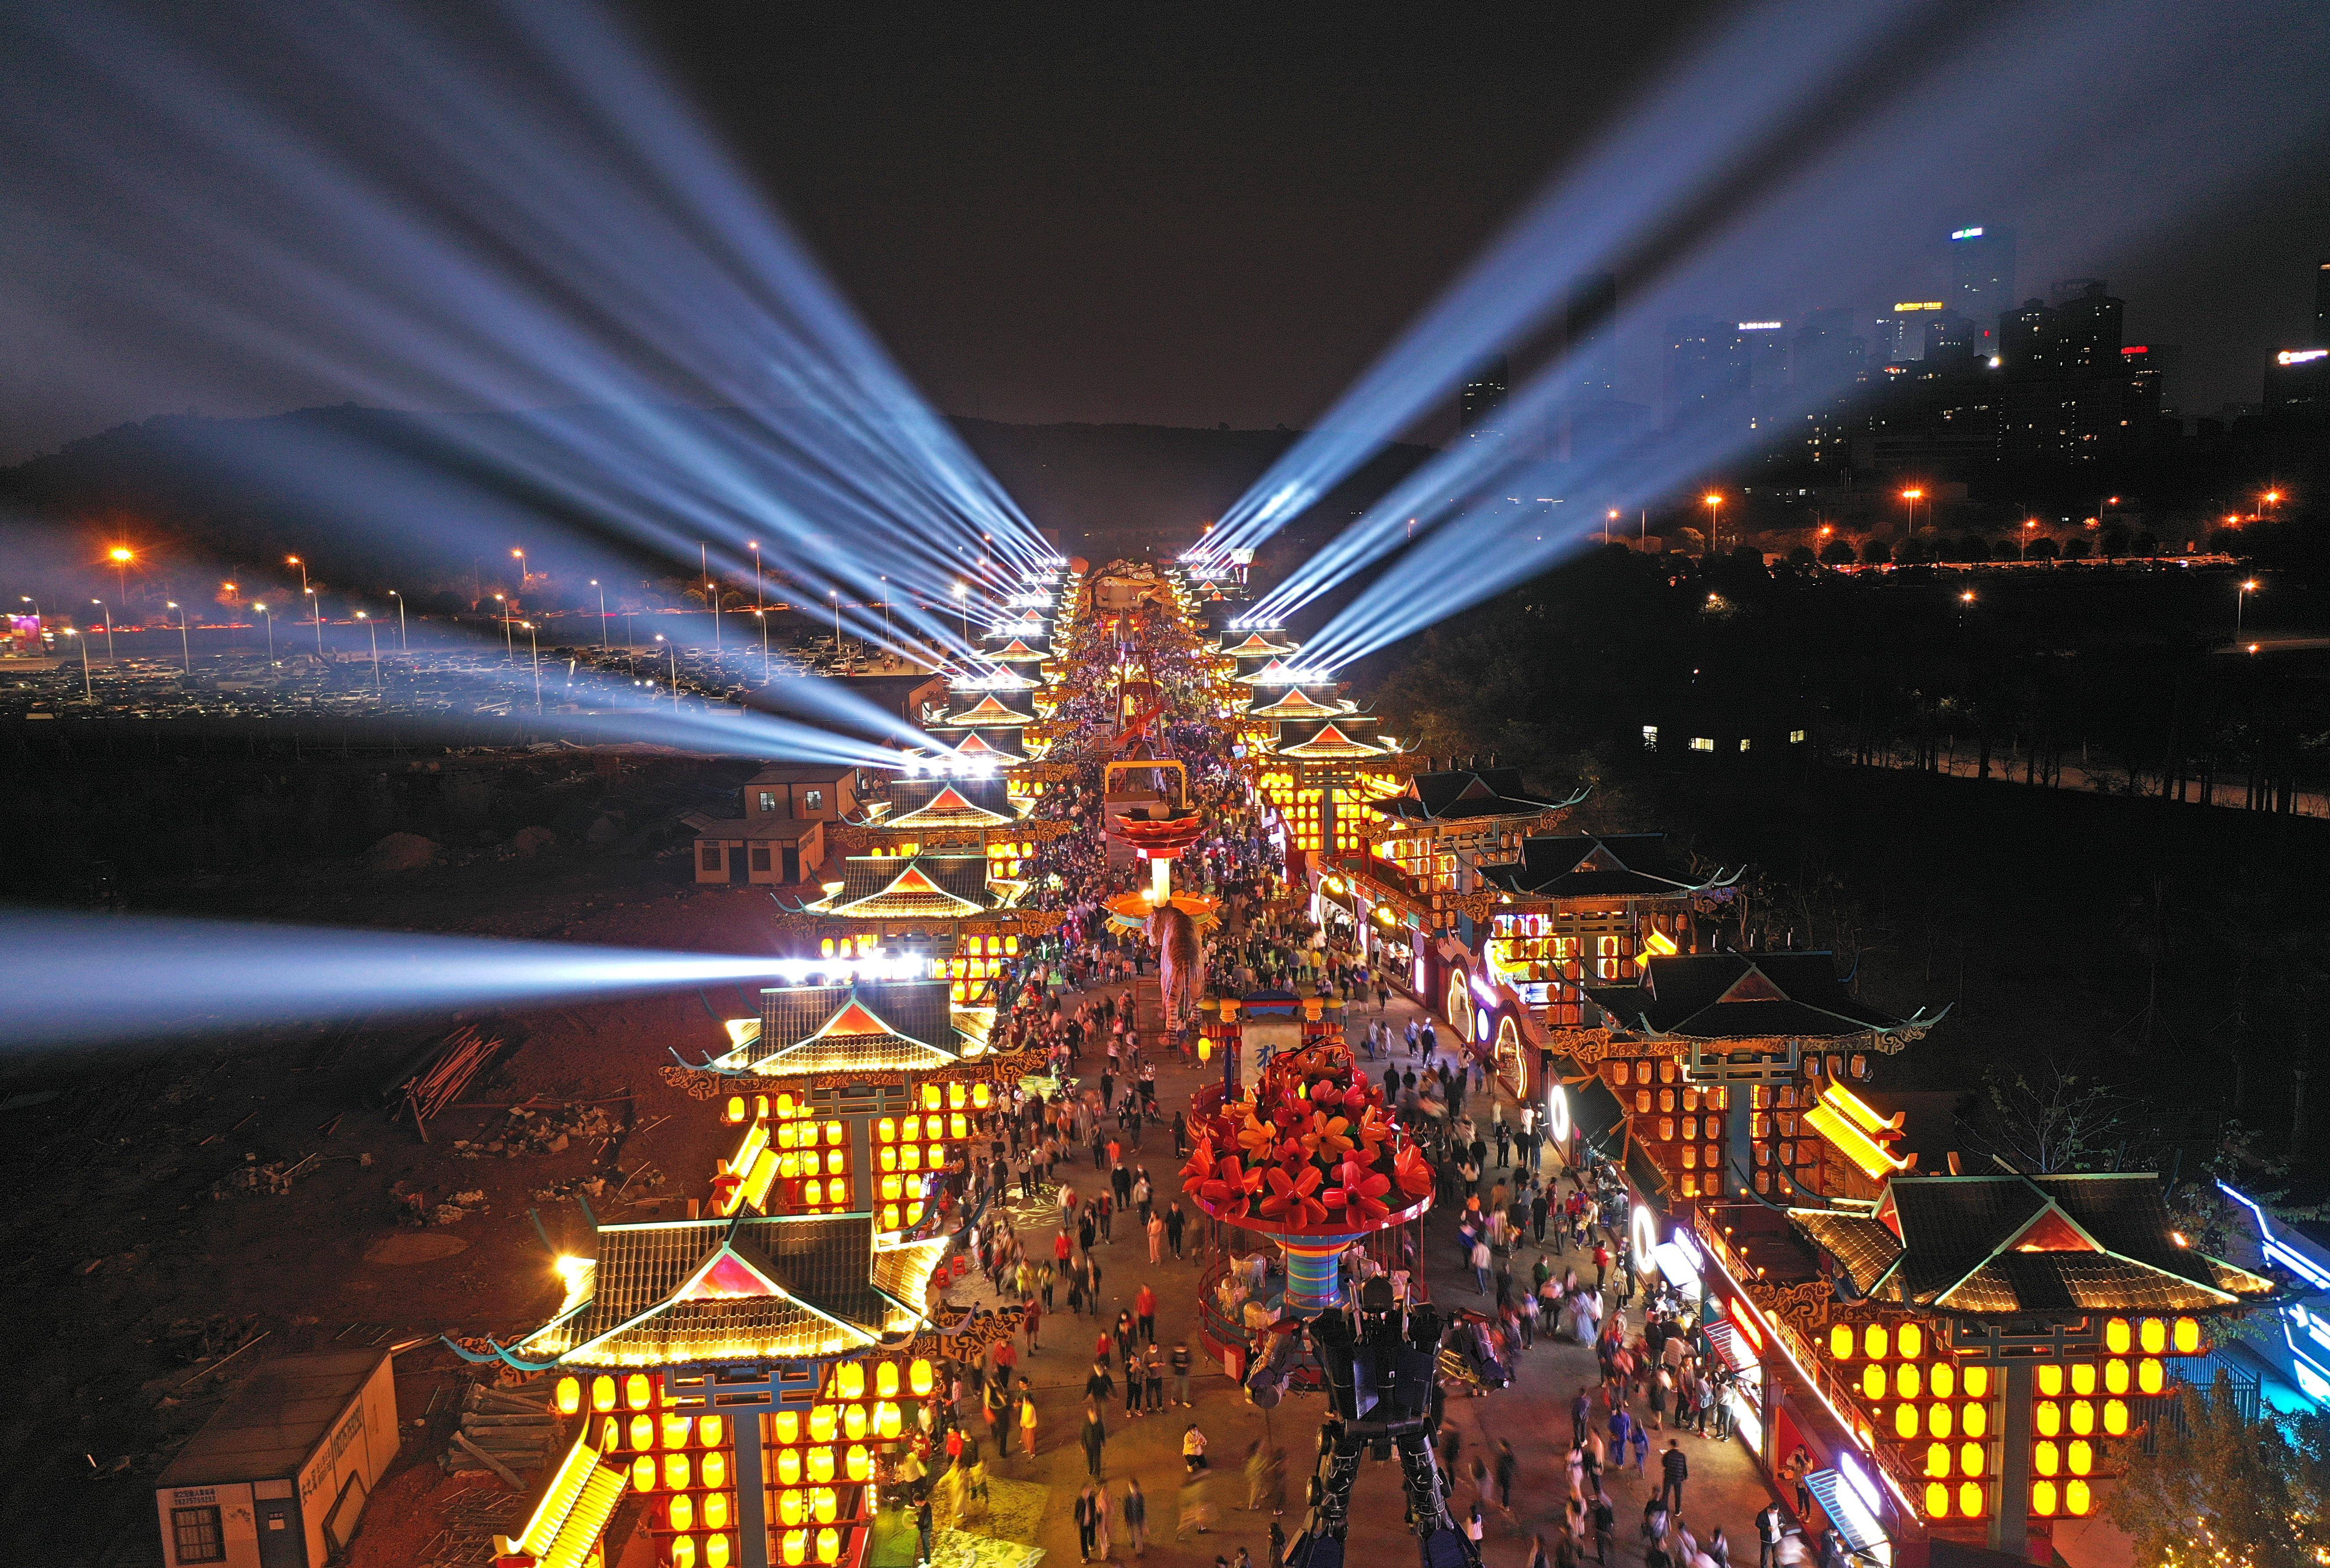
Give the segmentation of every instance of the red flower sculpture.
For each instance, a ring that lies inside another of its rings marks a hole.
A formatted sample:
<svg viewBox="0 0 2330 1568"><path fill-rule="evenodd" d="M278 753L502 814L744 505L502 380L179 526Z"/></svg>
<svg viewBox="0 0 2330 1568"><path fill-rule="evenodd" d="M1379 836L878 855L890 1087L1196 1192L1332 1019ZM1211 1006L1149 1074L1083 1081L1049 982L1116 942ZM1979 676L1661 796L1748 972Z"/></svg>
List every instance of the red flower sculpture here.
<svg viewBox="0 0 2330 1568"><path fill-rule="evenodd" d="M1369 1230L1431 1197L1437 1175L1387 1113L1381 1088L1358 1071L1349 1048L1329 1043L1277 1057L1263 1072L1249 1097L1192 1119L1198 1142L1184 1170L1184 1188L1218 1217L1234 1220L1253 1216L1292 1230L1336 1225Z"/></svg>
<svg viewBox="0 0 2330 1568"><path fill-rule="evenodd" d="M1436 1187L1436 1173L1414 1145L1405 1145L1398 1149L1394 1164L1394 1176L1401 1189L1412 1198L1420 1198L1430 1195Z"/></svg>
<svg viewBox="0 0 2330 1568"><path fill-rule="evenodd" d="M1222 1218L1242 1217L1247 1211L1252 1196L1261 1186L1261 1172L1243 1170L1235 1157L1217 1162L1212 1176L1200 1185L1198 1195Z"/></svg>
<svg viewBox="0 0 2330 1568"><path fill-rule="evenodd" d="M1291 1175L1285 1167L1272 1167L1264 1173L1271 1191L1261 1201L1260 1212L1267 1217L1282 1219L1297 1225L1314 1225L1323 1222L1327 1214L1326 1205L1313 1195L1321 1189L1322 1177L1317 1168L1305 1165Z"/></svg>

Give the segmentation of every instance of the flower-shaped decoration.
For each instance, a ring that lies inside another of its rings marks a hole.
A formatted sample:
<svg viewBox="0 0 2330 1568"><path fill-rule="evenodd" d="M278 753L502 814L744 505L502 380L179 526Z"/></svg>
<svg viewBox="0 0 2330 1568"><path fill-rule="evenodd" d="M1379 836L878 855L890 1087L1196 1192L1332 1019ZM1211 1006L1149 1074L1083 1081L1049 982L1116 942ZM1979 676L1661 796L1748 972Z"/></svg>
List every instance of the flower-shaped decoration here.
<svg viewBox="0 0 2330 1568"><path fill-rule="evenodd" d="M1359 1070L1348 1047L1330 1042L1280 1056L1264 1071L1247 1099L1225 1103L1191 1119L1196 1149L1184 1167L1184 1189L1217 1217L1272 1231L1367 1231L1411 1216L1429 1202L1436 1184L1435 1170L1408 1136L1388 1114L1381 1087Z"/></svg>

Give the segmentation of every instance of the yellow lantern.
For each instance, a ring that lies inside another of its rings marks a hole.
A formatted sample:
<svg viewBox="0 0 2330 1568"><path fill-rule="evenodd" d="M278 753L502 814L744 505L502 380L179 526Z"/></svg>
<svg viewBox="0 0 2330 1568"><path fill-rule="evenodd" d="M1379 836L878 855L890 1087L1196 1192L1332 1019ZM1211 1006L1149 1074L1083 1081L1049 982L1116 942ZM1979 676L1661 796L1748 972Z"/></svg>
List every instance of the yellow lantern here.
<svg viewBox="0 0 2330 1568"><path fill-rule="evenodd" d="M839 1398L845 1400L863 1399L866 1390L866 1379L864 1363L857 1361L843 1363L837 1370L837 1392Z"/></svg>
<svg viewBox="0 0 2330 1568"><path fill-rule="evenodd" d="M1990 1375L1987 1366L1968 1366L1964 1370L1963 1391L1966 1397L1977 1400L1986 1398Z"/></svg>
<svg viewBox="0 0 2330 1568"><path fill-rule="evenodd" d="M2086 1476L2091 1473L2093 1469L2094 1450L2092 1443L2082 1440L2076 1440L2067 1445L2066 1453L2068 1467L2073 1476Z"/></svg>
<svg viewBox="0 0 2330 1568"><path fill-rule="evenodd" d="M779 1493L779 1516L781 1524L787 1526L799 1525L806 1516L805 1494L799 1490L789 1489Z"/></svg>
<svg viewBox="0 0 2330 1568"><path fill-rule="evenodd" d="M1921 1355L1923 1351L1923 1329L1916 1323L1904 1323L1899 1327L1896 1336L1896 1350L1900 1356L1913 1359Z"/></svg>
<svg viewBox="0 0 2330 1568"><path fill-rule="evenodd" d="M917 1397L926 1396L931 1393L933 1385L933 1366L928 1359L917 1357L909 1364L909 1385L911 1393Z"/></svg>
<svg viewBox="0 0 2330 1568"><path fill-rule="evenodd" d="M703 1523L708 1528L725 1528L729 1521L730 1506L727 1493L715 1492L706 1495L703 1501Z"/></svg>
<svg viewBox="0 0 2330 1568"><path fill-rule="evenodd" d="M2141 1320L2139 1331L2139 1343L2144 1355L2155 1356L2164 1354L2167 1346L2168 1327L2164 1320L2155 1318L2146 1318Z"/></svg>
<svg viewBox="0 0 2330 1568"><path fill-rule="evenodd" d="M742 1095L729 1097L725 1105L725 1119L728 1123L734 1124L744 1122L746 1113L745 1100Z"/></svg>
<svg viewBox="0 0 2330 1568"><path fill-rule="evenodd" d="M1210 1038L1201 1034L1198 1042L1198 1053L1201 1064L1209 1062L1213 1050L1213 1045Z"/></svg>
<svg viewBox="0 0 2330 1568"><path fill-rule="evenodd" d="M632 1416L629 1424L630 1447L636 1450L645 1450L654 1447L655 1423L653 1418L645 1414Z"/></svg>
<svg viewBox="0 0 2330 1568"><path fill-rule="evenodd" d="M1904 1440L1913 1439L1918 1436L1919 1424L1918 1410L1915 1405L1905 1403L1896 1407L1894 1421L1897 1436Z"/></svg>
<svg viewBox="0 0 2330 1568"><path fill-rule="evenodd" d="M696 1553L694 1537L681 1535L672 1541L670 1563L671 1568L696 1568Z"/></svg>
<svg viewBox="0 0 2330 1568"><path fill-rule="evenodd" d="M895 1398L899 1388L899 1378L897 1363L885 1360L876 1366L875 1384L876 1394L885 1399ZM885 1191L885 1198L894 1198L898 1195L894 1191Z"/></svg>
<svg viewBox="0 0 2330 1568"><path fill-rule="evenodd" d="M2080 1396L2090 1396L2097 1391L2098 1376L2094 1363L2083 1362L2073 1363L2070 1368L2070 1380L2072 1393Z"/></svg>
<svg viewBox="0 0 2330 1568"><path fill-rule="evenodd" d="M924 1110L936 1110L942 1109L942 1090L940 1084L926 1082L923 1087L922 1100Z"/></svg>
<svg viewBox="0 0 2330 1568"><path fill-rule="evenodd" d="M1987 1407L1981 1403L1968 1403L1964 1407L1961 1419L1961 1429L1966 1437L1978 1439L1986 1435Z"/></svg>
<svg viewBox="0 0 2330 1568"><path fill-rule="evenodd" d="M868 1422L866 1408L861 1404L850 1404L844 1409L843 1431L847 1438L853 1440L863 1439L867 1433Z"/></svg>
<svg viewBox="0 0 2330 1568"><path fill-rule="evenodd" d="M2040 1396L2051 1399L2060 1397L2063 1392L2064 1374L2061 1364L2049 1363L2039 1365L2035 1370L2035 1388Z"/></svg>
<svg viewBox="0 0 2330 1568"><path fill-rule="evenodd" d="M1865 1354L1871 1359L1880 1359L1886 1356L1889 1347L1889 1332L1882 1324L1870 1324L1865 1327L1863 1335L1863 1346Z"/></svg>
<svg viewBox="0 0 2330 1568"><path fill-rule="evenodd" d="M1959 1452L1959 1466L1962 1475L1972 1478L1979 1478L1984 1472L1985 1450L1983 1445L1977 1442L1962 1443Z"/></svg>
<svg viewBox="0 0 2330 1568"><path fill-rule="evenodd" d="M796 1486L801 1478L803 1469L800 1449L780 1449L777 1457L777 1470L780 1482L785 1486Z"/></svg>
<svg viewBox="0 0 2330 1568"><path fill-rule="evenodd" d="M652 1456L642 1454L634 1460L632 1470L632 1485L634 1489L642 1492L652 1491L655 1488L657 1473L656 1464Z"/></svg>
<svg viewBox="0 0 2330 1568"><path fill-rule="evenodd" d="M2127 1404L2122 1400L2107 1400L2103 1411L2103 1422L2105 1432L2109 1436L2123 1436L2127 1432L2129 1426L2129 1412Z"/></svg>
<svg viewBox="0 0 2330 1568"><path fill-rule="evenodd" d="M810 1417L809 1431L810 1440L817 1442L830 1441L835 1434L837 1423L836 1408L829 1404L819 1404L812 1407Z"/></svg>
<svg viewBox="0 0 2330 1568"><path fill-rule="evenodd" d="M833 1488L819 1488L811 1493L811 1515L820 1524L832 1524L838 1516L838 1493Z"/></svg>
<svg viewBox="0 0 2330 1568"><path fill-rule="evenodd" d="M1950 1473L1951 1455L1947 1443L1935 1442L1928 1445L1926 1457L1925 1474L1930 1478L1945 1478Z"/></svg>
<svg viewBox="0 0 2330 1568"><path fill-rule="evenodd" d="M578 1413L581 1407L582 1391L580 1380L573 1376L562 1376L557 1382L555 1388L556 1405L560 1414L569 1416Z"/></svg>
<svg viewBox="0 0 2330 1568"><path fill-rule="evenodd" d="M2095 1407L2092 1402L2081 1400L2070 1403L2069 1412L2070 1427L2073 1433L2083 1436L2090 1434L2095 1431L2096 1418Z"/></svg>
<svg viewBox="0 0 2330 1568"><path fill-rule="evenodd" d="M2093 1501L2089 1483L2080 1479L2074 1479L2067 1483L2064 1491L2066 1511L2076 1516L2085 1516L2092 1510Z"/></svg>
<svg viewBox="0 0 2330 1568"><path fill-rule="evenodd" d="M1935 1403L1927 1409L1927 1428L1932 1437L1946 1439L1954 1433L1954 1414L1951 1405L1942 1403Z"/></svg>
<svg viewBox="0 0 2330 1568"><path fill-rule="evenodd" d="M862 1445L854 1445L848 1450L844 1459L847 1478L853 1482L863 1482L871 1478L872 1463L869 1450Z"/></svg>
<svg viewBox="0 0 2330 1568"><path fill-rule="evenodd" d="M592 1406L595 1411L603 1412L613 1410L616 1401L616 1384L611 1376L601 1375L594 1378L592 1388Z"/></svg>
<svg viewBox="0 0 2330 1568"><path fill-rule="evenodd" d="M693 1528L695 1513L693 1497L682 1492L671 1497L668 1503L667 1515L668 1526L672 1531L684 1533Z"/></svg>
<svg viewBox="0 0 2330 1568"><path fill-rule="evenodd" d="M2201 1327L2196 1319L2189 1317L2180 1317L2174 1320L2173 1327L2173 1342L2175 1353L2181 1355L2190 1355L2199 1352L2201 1342Z"/></svg>
<svg viewBox="0 0 2330 1568"><path fill-rule="evenodd" d="M668 1449L682 1448L687 1446L693 1425L690 1416L683 1412L668 1412L662 1416L661 1428L662 1446Z"/></svg>
<svg viewBox="0 0 2330 1568"><path fill-rule="evenodd" d="M2053 1477L2060 1469L2060 1451L2058 1445L2052 1441L2041 1440L2035 1443L2032 1450L2032 1466L2037 1474L2043 1477Z"/></svg>
<svg viewBox="0 0 2330 1568"><path fill-rule="evenodd" d="M798 1529L786 1532L782 1540L782 1560L787 1568L797 1568L806 1561L808 1547L808 1531Z"/></svg>
<svg viewBox="0 0 2330 1568"><path fill-rule="evenodd" d="M839 1550L839 1534L834 1527L827 1526L817 1531L815 1545L817 1562L822 1564L832 1564L838 1561Z"/></svg>
<svg viewBox="0 0 2330 1568"><path fill-rule="evenodd" d="M611 1415L605 1417L601 1437L600 1447L602 1453L611 1452L621 1446L621 1431L620 1418Z"/></svg>
<svg viewBox="0 0 2330 1568"><path fill-rule="evenodd" d="M706 1544L705 1568L730 1568L730 1546L728 1535L722 1534L716 1534L708 1537Z"/></svg>
<svg viewBox="0 0 2330 1568"><path fill-rule="evenodd" d="M897 1404L884 1401L876 1406L876 1436L886 1440L895 1439L902 1435L902 1421L901 1412Z"/></svg>
<svg viewBox="0 0 2330 1568"><path fill-rule="evenodd" d="M1956 1391L1956 1369L1953 1364L1946 1362L1937 1362L1931 1369L1928 1379L1930 1390L1934 1396L1941 1398L1952 1397Z"/></svg>
<svg viewBox="0 0 2330 1568"><path fill-rule="evenodd" d="M2031 1488L2032 1511L2041 1517L2051 1517L2057 1513L2060 1506L2057 1488L2054 1482L2048 1480L2034 1481Z"/></svg>
<svg viewBox="0 0 2330 1568"><path fill-rule="evenodd" d="M2136 1371L2137 1391L2146 1395L2156 1395L2164 1392L2164 1367L2163 1362L2156 1358L2147 1357L2138 1362Z"/></svg>
<svg viewBox="0 0 2330 1568"><path fill-rule="evenodd" d="M2132 1333L2130 1322L2126 1318L2112 1318L2107 1321L2105 1332L2106 1349L2113 1355L2126 1355L2132 1345Z"/></svg>
<svg viewBox="0 0 2330 1568"><path fill-rule="evenodd" d="M829 1448L819 1448L808 1450L808 1474L812 1482L822 1483L829 1482L834 1478L835 1468L833 1450Z"/></svg>
<svg viewBox="0 0 2330 1568"><path fill-rule="evenodd" d="M687 1488L692 1483L692 1468L688 1456L684 1453L669 1453L665 1456L663 1472L666 1486L671 1489Z"/></svg>
<svg viewBox="0 0 2330 1568"><path fill-rule="evenodd" d="M706 1447L718 1448L722 1446L725 1433L725 1418L717 1414L707 1414L699 1418L697 1422L698 1440Z"/></svg>
<svg viewBox="0 0 2330 1568"><path fill-rule="evenodd" d="M627 1377L624 1386L625 1402L627 1408L636 1411L649 1409L653 1401L653 1388L651 1381L646 1374L634 1373Z"/></svg>
<svg viewBox="0 0 2330 1568"><path fill-rule="evenodd" d="M2062 1406L2055 1402L2044 1402L2034 1405L2034 1425L2037 1431L2044 1436L2056 1436L2062 1429Z"/></svg>
<svg viewBox="0 0 2330 1568"><path fill-rule="evenodd" d="M727 1482L726 1469L728 1455L725 1450L714 1450L704 1454L701 1460L702 1484L709 1488L723 1488Z"/></svg>
<svg viewBox="0 0 2330 1568"><path fill-rule="evenodd" d="M1920 1368L1917 1364L1905 1362L1897 1367L1895 1379L1897 1394L1903 1399L1914 1399L1920 1396L1922 1382Z"/></svg>
<svg viewBox="0 0 2330 1568"><path fill-rule="evenodd" d="M1962 1482L1958 1489L1958 1506L1960 1513L1966 1517L1977 1517L1983 1513L1984 1499L1984 1489L1978 1482Z"/></svg>
<svg viewBox="0 0 2330 1568"><path fill-rule="evenodd" d="M2114 1394L2126 1394L2131 1385L2131 1374L2129 1365L2126 1359L2115 1358L2104 1363L2104 1384L2106 1392Z"/></svg>
<svg viewBox="0 0 2330 1568"><path fill-rule="evenodd" d="M1882 1399L1887 1392L1888 1382L1884 1369L1880 1365L1871 1365L1864 1368L1861 1380L1861 1388L1864 1398L1873 1401Z"/></svg>
<svg viewBox="0 0 2330 1568"><path fill-rule="evenodd" d="M1829 1348L1833 1358L1841 1361L1851 1360L1854 1351L1856 1337L1851 1324L1838 1323L1832 1326L1829 1337Z"/></svg>
<svg viewBox="0 0 2330 1568"><path fill-rule="evenodd" d="M781 1444L791 1444L800 1440L800 1424L798 1412L793 1410L786 1409L777 1412L774 1420L777 1442Z"/></svg>
<svg viewBox="0 0 2330 1568"><path fill-rule="evenodd" d="M1927 1484L1925 1489L1925 1511L1929 1518L1946 1518L1949 1513L1950 1489L1946 1482L1935 1481Z"/></svg>

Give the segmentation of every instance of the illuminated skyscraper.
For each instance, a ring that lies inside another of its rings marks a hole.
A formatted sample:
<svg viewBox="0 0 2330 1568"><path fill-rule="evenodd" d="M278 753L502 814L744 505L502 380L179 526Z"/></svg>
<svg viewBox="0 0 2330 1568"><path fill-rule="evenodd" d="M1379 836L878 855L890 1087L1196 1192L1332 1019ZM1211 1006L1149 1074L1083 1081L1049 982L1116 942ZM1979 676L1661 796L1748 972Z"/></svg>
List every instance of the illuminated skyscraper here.
<svg viewBox="0 0 2330 1568"><path fill-rule="evenodd" d="M2008 375L2022 380L2046 380L2059 373L2058 313L2034 296L2013 310L2002 313L1997 320L1996 351Z"/></svg>
<svg viewBox="0 0 2330 1568"><path fill-rule="evenodd" d="M1981 325L1976 352L1986 354L1995 352L1990 334L1994 323L2014 305L2016 279L2015 231L1993 225L1964 227L1950 232L1951 270L1950 306Z"/></svg>
<svg viewBox="0 0 2330 1568"><path fill-rule="evenodd" d="M1946 309L1945 300L1913 300L1894 303L1890 310L1876 316L1872 324L1874 338L1871 347L1877 364L1905 363L1923 357L1927 326L1935 314Z"/></svg>
<svg viewBox="0 0 2330 1568"><path fill-rule="evenodd" d="M2100 279L2083 279L2078 296L2060 301L2056 307L2059 374L2079 377L2115 374L2121 369L2124 301L2107 295L2106 283Z"/></svg>
<svg viewBox="0 0 2330 1568"><path fill-rule="evenodd" d="M1497 433L1501 427L1498 416L1509 397L1510 379L1508 361L1501 355L1483 363L1463 382L1460 393L1459 415L1460 428L1469 439L1479 439Z"/></svg>

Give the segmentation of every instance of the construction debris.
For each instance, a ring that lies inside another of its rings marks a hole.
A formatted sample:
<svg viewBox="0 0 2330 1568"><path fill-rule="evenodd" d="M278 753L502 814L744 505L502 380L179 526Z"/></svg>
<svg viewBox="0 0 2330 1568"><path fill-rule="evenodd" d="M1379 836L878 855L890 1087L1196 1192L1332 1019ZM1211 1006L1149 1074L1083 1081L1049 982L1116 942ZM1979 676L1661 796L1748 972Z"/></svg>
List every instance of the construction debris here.
<svg viewBox="0 0 2330 1568"><path fill-rule="evenodd" d="M545 1380L527 1384L493 1387L474 1384L468 1386L461 1398L459 1426L442 1462L449 1470L474 1469L481 1465L500 1476L513 1488L523 1488L520 1477L539 1469L555 1450L560 1435L558 1420L549 1408L550 1385Z"/></svg>
<svg viewBox="0 0 2330 1568"><path fill-rule="evenodd" d="M542 1108L521 1106L512 1108L503 1124L476 1139L455 1140L454 1148L463 1158L516 1157L521 1155L560 1154L578 1139L611 1138L622 1130L620 1118L597 1105L577 1102Z"/></svg>
<svg viewBox="0 0 2330 1568"><path fill-rule="evenodd" d="M260 1164L255 1153L246 1153L244 1164L234 1168L212 1185L205 1195L214 1201L260 1193L279 1196L288 1195L298 1177L314 1169L322 1157L312 1153L295 1160L279 1160Z"/></svg>
<svg viewBox="0 0 2330 1568"><path fill-rule="evenodd" d="M428 1121L454 1103L505 1043L500 1036L485 1036L473 1025L465 1025L449 1036L408 1075L402 1074L387 1087L387 1097L398 1105L394 1114L409 1115L425 1142Z"/></svg>

